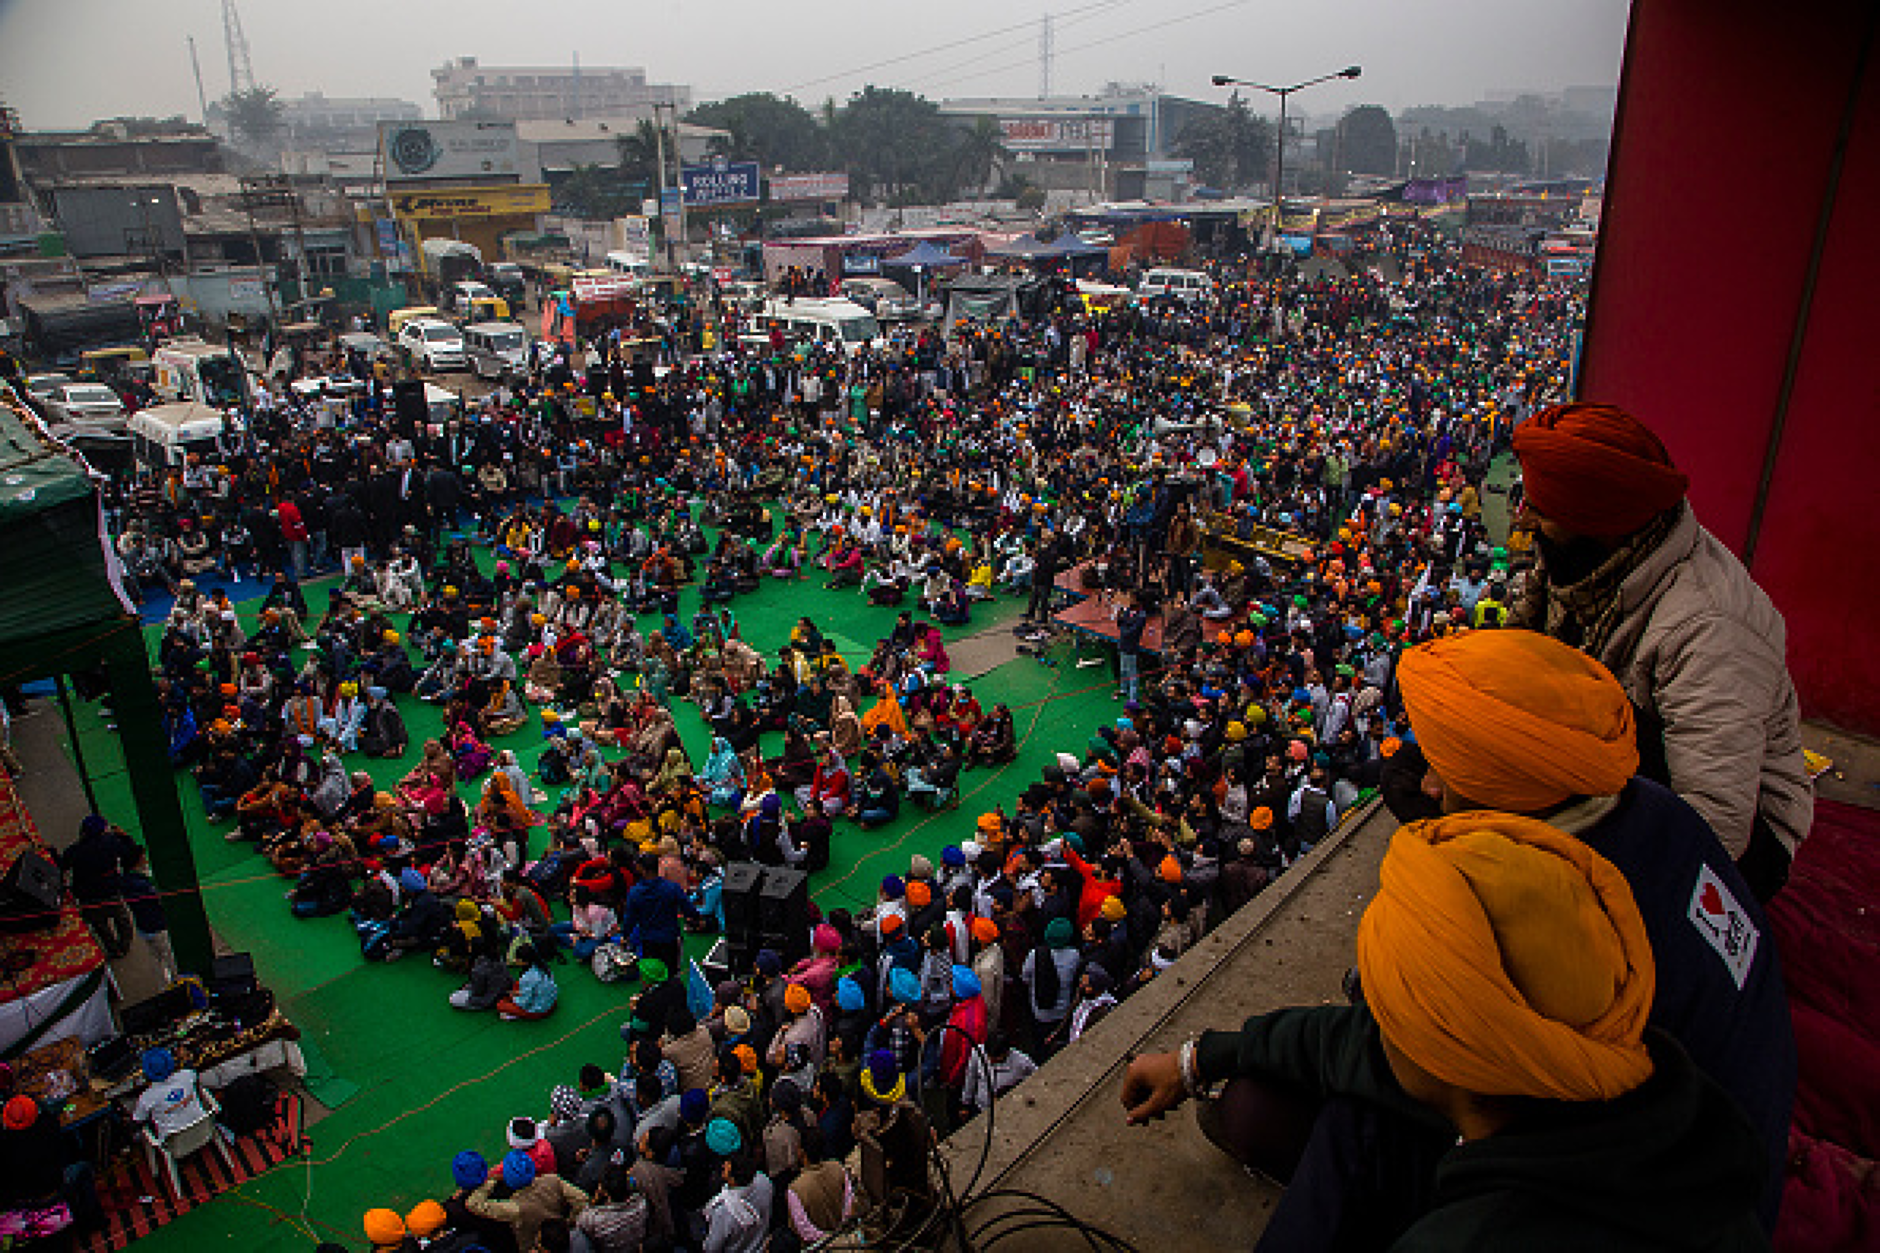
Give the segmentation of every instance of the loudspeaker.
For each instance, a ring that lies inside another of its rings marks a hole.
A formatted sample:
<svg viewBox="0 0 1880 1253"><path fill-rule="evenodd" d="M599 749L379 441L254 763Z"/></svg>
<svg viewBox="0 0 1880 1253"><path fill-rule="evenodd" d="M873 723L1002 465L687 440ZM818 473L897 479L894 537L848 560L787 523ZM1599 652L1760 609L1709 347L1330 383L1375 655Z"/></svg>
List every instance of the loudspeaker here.
<svg viewBox="0 0 1880 1253"><path fill-rule="evenodd" d="M50 860L36 851L29 850L20 854L0 882L0 932L18 933L49 929L58 923L63 900L63 880L58 867Z"/></svg>
<svg viewBox="0 0 1880 1253"><path fill-rule="evenodd" d="M252 955L246 952L213 957L206 989L214 999L239 998L254 992L259 986Z"/></svg>
<svg viewBox="0 0 1880 1253"><path fill-rule="evenodd" d="M807 956L809 945L808 896L808 877L803 871L782 867L767 868L759 895L758 928L764 947L776 949L788 961Z"/></svg>
<svg viewBox="0 0 1880 1253"><path fill-rule="evenodd" d="M749 943L759 926L759 894L765 878L765 868L757 862L731 862L725 869L721 895L727 935L735 945Z"/></svg>

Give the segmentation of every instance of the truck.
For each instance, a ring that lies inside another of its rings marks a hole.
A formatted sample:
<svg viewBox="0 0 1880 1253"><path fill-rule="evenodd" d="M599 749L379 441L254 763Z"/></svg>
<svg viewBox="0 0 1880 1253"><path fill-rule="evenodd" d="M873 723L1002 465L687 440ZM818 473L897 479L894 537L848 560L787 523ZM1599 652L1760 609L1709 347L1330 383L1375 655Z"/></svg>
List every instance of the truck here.
<svg viewBox="0 0 1880 1253"><path fill-rule="evenodd" d="M441 296L455 285L465 281L483 282L485 278L482 254L474 245L455 239L429 238L421 241L419 257L421 278L425 295L435 303L442 303Z"/></svg>
<svg viewBox="0 0 1880 1253"><path fill-rule="evenodd" d="M217 408L244 404L252 397L245 366L229 349L195 338L177 338L158 347L153 357L155 372L154 389L164 400L194 402Z"/></svg>
<svg viewBox="0 0 1880 1253"><path fill-rule="evenodd" d="M144 329L133 299L128 296L94 300L81 293L23 295L16 302L22 317L25 341L30 355L55 365L74 365L86 350L141 343Z"/></svg>

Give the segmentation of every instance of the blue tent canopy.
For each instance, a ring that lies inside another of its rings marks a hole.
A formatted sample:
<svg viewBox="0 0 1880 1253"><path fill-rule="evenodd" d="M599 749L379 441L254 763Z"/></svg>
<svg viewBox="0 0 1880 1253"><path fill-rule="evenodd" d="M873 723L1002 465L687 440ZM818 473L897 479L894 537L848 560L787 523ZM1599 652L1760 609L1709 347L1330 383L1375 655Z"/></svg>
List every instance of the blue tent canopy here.
<svg viewBox="0 0 1880 1253"><path fill-rule="evenodd" d="M911 251L895 257L884 258L881 264L908 267L943 268L967 264L967 259L956 256L923 238Z"/></svg>

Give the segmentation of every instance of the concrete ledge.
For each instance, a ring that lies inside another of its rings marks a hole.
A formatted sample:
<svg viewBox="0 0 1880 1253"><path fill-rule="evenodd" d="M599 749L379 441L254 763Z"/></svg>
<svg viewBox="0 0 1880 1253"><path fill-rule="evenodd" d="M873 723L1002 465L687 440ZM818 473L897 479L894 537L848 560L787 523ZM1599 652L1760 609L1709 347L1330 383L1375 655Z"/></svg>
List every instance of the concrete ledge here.
<svg viewBox="0 0 1880 1253"><path fill-rule="evenodd" d="M1203 1029L1235 1027L1248 1016L1288 1005L1341 1001L1341 979L1352 962L1356 924L1377 883L1377 868L1396 821L1375 801L1150 984L1110 1013L1098 1026L996 1105L989 1149L984 1120L976 1120L941 1145L955 1188L965 1189L985 1151L987 1157L974 1193L1012 1187L1046 1196L1084 1220L1149 1251L1176 1237L1196 1249L1245 1248L1259 1235L1279 1192L1236 1167L1201 1138L1188 1107L1158 1125L1127 1127L1118 1097L1122 1073L1136 1054L1169 1049ZM1022 1250L1062 1249L1083 1243L1068 1231L1045 1229L1019 1234L1006 1244ZM973 1208L973 1227L993 1217L1006 1203L996 1199Z"/></svg>

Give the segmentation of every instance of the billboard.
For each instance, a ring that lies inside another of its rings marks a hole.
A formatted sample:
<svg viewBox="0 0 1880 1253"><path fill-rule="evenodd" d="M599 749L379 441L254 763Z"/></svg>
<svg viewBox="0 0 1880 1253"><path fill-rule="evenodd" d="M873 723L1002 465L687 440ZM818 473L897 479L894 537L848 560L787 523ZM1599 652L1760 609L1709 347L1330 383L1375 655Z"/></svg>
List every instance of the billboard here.
<svg viewBox="0 0 1880 1253"><path fill-rule="evenodd" d="M1048 117L1044 118L1001 118L999 124L1003 143L1006 148L1015 151L1085 150L1090 149L1106 150L1114 145L1114 124L1110 119L1071 117Z"/></svg>
<svg viewBox="0 0 1880 1253"><path fill-rule="evenodd" d="M379 123L380 161L387 184L481 178L517 178L520 169L516 128L513 121L420 121Z"/></svg>
<svg viewBox="0 0 1880 1253"><path fill-rule="evenodd" d="M829 201L846 199L849 192L849 178L846 172L774 175L768 181L771 201Z"/></svg>
<svg viewBox="0 0 1880 1253"><path fill-rule="evenodd" d="M550 211L550 196L547 184L516 184L502 186L424 190L401 189L389 193L393 208L398 217L411 220L481 219L542 214Z"/></svg>
<svg viewBox="0 0 1880 1253"><path fill-rule="evenodd" d="M684 205L689 208L706 208L755 202L759 199L760 167L756 162L737 163L715 161L706 165L681 167L681 180Z"/></svg>

